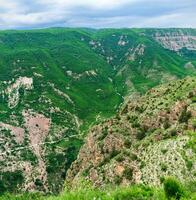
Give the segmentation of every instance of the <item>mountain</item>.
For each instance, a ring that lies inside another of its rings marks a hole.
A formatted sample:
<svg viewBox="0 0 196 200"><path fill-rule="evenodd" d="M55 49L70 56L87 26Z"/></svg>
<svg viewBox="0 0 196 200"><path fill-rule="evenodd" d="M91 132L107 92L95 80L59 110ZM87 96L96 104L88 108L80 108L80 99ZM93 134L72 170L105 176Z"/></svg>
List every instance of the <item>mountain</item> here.
<svg viewBox="0 0 196 200"><path fill-rule="evenodd" d="M156 87L150 90L144 96L138 96L134 95L128 99L117 114L117 115L98 124L91 128L83 146L80 151L77 159L68 171L67 179L68 183L74 187L83 179L89 180L93 184L98 187L102 187L108 185L119 185L144 184L154 186L160 185L163 177L169 176L173 176L177 178L182 182L187 182L196 181L196 131L196 78L188 78L171 82L167 84Z"/></svg>
<svg viewBox="0 0 196 200"><path fill-rule="evenodd" d="M0 156L1 192L30 191L59 192L63 186L67 170L76 158L87 131L93 124L113 116L125 100L131 95L143 94L150 88L163 83L185 77L189 75L194 76L196 72L195 41L196 33L195 29L104 29L96 30L90 29L53 28L49 29L24 31L0 31L0 139Z"/></svg>

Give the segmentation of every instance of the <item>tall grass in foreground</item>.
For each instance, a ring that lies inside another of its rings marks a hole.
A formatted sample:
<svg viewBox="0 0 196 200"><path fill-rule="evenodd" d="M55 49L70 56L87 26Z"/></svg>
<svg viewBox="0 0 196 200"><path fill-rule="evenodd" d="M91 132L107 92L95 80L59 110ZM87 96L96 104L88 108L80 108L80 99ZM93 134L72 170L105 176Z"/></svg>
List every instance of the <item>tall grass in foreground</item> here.
<svg viewBox="0 0 196 200"><path fill-rule="evenodd" d="M168 178L164 180L162 188L151 187L143 185L135 185L127 187L120 187L105 189L94 189L91 187L81 187L77 189L73 190L66 190L62 193L57 196L43 196L39 194L34 193L18 195L14 195L6 194L0 197L0 200L196 200L196 183L194 182L188 185L184 186L174 179L172 178Z"/></svg>

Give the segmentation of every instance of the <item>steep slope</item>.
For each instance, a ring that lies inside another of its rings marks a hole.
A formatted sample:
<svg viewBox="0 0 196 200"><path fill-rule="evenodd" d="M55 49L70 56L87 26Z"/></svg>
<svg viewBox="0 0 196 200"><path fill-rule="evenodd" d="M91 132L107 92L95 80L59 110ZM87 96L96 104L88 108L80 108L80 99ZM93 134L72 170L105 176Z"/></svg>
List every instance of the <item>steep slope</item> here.
<svg viewBox="0 0 196 200"><path fill-rule="evenodd" d="M183 49L187 49L188 51L192 51L196 50L196 33L195 29L176 29L172 28L174 29L155 29L157 30L149 29L145 30L146 34L148 34L150 35L164 47L173 51L181 53Z"/></svg>
<svg viewBox="0 0 196 200"><path fill-rule="evenodd" d="M196 103L195 99L196 95L196 78L188 78L184 79L154 88L149 91L143 96L132 95L122 107L116 116L92 127L87 137L84 145L80 151L77 159L72 165L67 175L67 181L74 186L82 178L89 180L96 186L102 186L108 184L121 184L126 185L132 183L143 183L156 186L160 184L161 178L168 175L175 176L182 181L196 180L196 154L195 149L196 143Z"/></svg>
<svg viewBox="0 0 196 200"><path fill-rule="evenodd" d="M146 29L106 29L100 30L55 28L51 29L26 31L0 31L0 38L0 141L1 145L0 152L0 167L2 191L33 190L56 192L60 191L64 183L66 171L75 159L83 141L83 133L95 122L113 115L126 96L134 92L143 93L150 88L161 83L195 74L195 57L181 55L171 50L166 49L157 42L151 34L141 34ZM191 33L194 39L195 32Z"/></svg>
<svg viewBox="0 0 196 200"><path fill-rule="evenodd" d="M108 78L110 70L110 66L101 58L92 51L82 40L83 37L88 39L88 35L79 30L75 31L69 30L54 30L44 31L10 32L1 32L0 37L1 61L0 66L1 70L0 77L0 102L1 154L1 162L0 169L3 179L5 190L11 188L17 189L16 184L23 182L19 189L30 190L59 191L63 184L66 170L74 159L82 142L78 137L79 130L91 123L96 116L101 112L109 116L114 112L115 108L121 101L121 97L117 94L113 85ZM16 179L6 185L10 176L12 176L16 173L21 175Z"/></svg>
<svg viewBox="0 0 196 200"><path fill-rule="evenodd" d="M172 43L172 35L175 32L177 35L180 30L176 29L176 32L174 30L154 29L131 29L133 30L127 29L120 30L112 29L105 29L97 31L94 35L94 39L90 43L92 47L95 51L103 56L109 64L113 67L115 75L114 81L119 93L127 94L127 93L135 91L145 92L148 89L158 84L166 82L177 78L182 77L188 74L195 73L195 64L196 58L190 56L188 59L186 56L178 54L178 52L172 51L174 49L167 50L165 45L160 46L159 41L153 36L162 32L167 31L166 34L171 35L168 40L168 42ZM183 37L178 39L186 46L195 45L195 38L196 34L194 30L186 37L191 37L192 40L183 41ZM191 50L195 53L195 48ZM187 31L182 29L181 31ZM122 88L122 84L125 86Z"/></svg>

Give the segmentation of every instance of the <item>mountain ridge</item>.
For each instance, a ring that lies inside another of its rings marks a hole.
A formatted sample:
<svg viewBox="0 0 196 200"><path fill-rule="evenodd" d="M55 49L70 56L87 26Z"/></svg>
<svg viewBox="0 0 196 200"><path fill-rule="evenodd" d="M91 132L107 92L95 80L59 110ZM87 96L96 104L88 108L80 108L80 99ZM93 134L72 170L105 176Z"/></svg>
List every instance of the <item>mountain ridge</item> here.
<svg viewBox="0 0 196 200"><path fill-rule="evenodd" d="M53 29L26 31L0 31L0 118L1 146L0 155L2 153L0 169L5 191L19 191L23 190L32 191L37 190L47 192L59 192L63 186L67 170L75 159L80 148L83 143L83 139L89 127L100 120L113 116L120 106L128 96L139 93L144 93L149 89L157 85L191 75L195 75L196 58L193 50L186 49L187 45L195 46L195 40L187 40L183 53L166 49L152 37L150 29L107 29L99 30L77 29L65 29ZM195 31L184 30L188 36L195 38ZM8 181L11 176L17 177L12 182Z"/></svg>

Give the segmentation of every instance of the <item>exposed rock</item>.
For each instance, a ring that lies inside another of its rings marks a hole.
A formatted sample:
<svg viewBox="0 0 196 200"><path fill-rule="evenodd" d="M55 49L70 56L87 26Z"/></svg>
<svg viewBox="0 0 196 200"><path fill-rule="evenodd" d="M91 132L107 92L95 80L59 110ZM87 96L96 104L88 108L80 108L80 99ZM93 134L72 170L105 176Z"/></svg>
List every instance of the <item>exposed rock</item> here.
<svg viewBox="0 0 196 200"><path fill-rule="evenodd" d="M14 126L0 122L0 129L7 129L11 131L15 137L15 139L18 144L22 144L24 140L24 134L25 130L23 128Z"/></svg>
<svg viewBox="0 0 196 200"><path fill-rule="evenodd" d="M188 35L180 31L179 32L171 33L167 32L165 33L161 33L157 32L154 36L155 39L162 45L166 48L174 51L178 51L183 48L186 48L190 50L196 50L196 36L194 35Z"/></svg>
<svg viewBox="0 0 196 200"><path fill-rule="evenodd" d="M125 36L121 35L119 40L118 43L119 46L124 46L129 43L129 41L125 39L127 38Z"/></svg>
<svg viewBox="0 0 196 200"><path fill-rule="evenodd" d="M195 66L191 63L193 62L190 62L186 63L184 67L188 69L195 69Z"/></svg>
<svg viewBox="0 0 196 200"><path fill-rule="evenodd" d="M19 91L21 88L25 90L31 90L33 87L33 80L32 78L24 77L19 77L16 81L7 88L5 93L8 95L8 106L11 108L13 108L18 104L20 95L19 92Z"/></svg>
<svg viewBox="0 0 196 200"><path fill-rule="evenodd" d="M98 187L109 184L118 184L127 185L131 183L146 183L150 185L160 185L160 176L177 176L181 181L185 180L189 181L195 179L194 174L196 170L196 160L192 158L196 156L187 144L192 138L187 132L195 130L192 124L196 117L196 104L191 100L192 96L196 96L196 78L188 78L180 81L173 81L168 84L151 89L146 95L140 97L136 96L126 101L119 112L115 117L105 121L95 126L90 130L85 143L81 149L77 159L72 165L67 174L67 182L73 186L77 185L78 179L83 178L91 181L94 185ZM185 156L191 151L192 152L191 161L193 165L192 169L188 168L186 163L189 158Z"/></svg>
<svg viewBox="0 0 196 200"><path fill-rule="evenodd" d="M138 56L142 56L144 54L145 48L146 46L144 44L140 44L135 48L133 48L129 49L129 51L126 56L127 56L127 60L132 61L134 61Z"/></svg>

